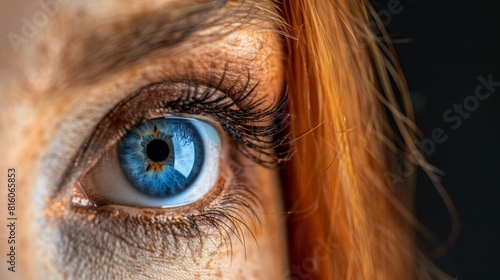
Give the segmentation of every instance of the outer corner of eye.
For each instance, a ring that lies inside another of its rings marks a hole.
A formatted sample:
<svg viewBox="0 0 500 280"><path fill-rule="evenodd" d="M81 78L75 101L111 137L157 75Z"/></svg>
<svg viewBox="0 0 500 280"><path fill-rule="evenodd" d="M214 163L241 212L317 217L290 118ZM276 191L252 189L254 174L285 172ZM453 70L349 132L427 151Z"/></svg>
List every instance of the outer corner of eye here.
<svg viewBox="0 0 500 280"><path fill-rule="evenodd" d="M215 127L204 121L192 118L169 116L149 120L135 127L120 140L114 149L109 150L101 159L86 175L88 184L84 186L87 192L110 203L133 206L164 208L178 207L192 203L204 197L218 183L221 154L221 141L219 133Z"/></svg>

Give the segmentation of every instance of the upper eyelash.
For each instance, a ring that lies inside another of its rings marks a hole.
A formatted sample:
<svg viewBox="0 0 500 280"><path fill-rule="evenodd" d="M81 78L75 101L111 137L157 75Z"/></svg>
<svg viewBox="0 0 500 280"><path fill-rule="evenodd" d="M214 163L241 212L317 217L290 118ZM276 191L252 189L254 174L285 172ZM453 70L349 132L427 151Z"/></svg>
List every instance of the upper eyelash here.
<svg viewBox="0 0 500 280"><path fill-rule="evenodd" d="M88 136L74 158L73 165L68 168L61 179L57 193L66 185L92 166L99 160L101 155L117 142L131 129L137 124L147 121L147 113L183 113L207 116L215 119L236 144L236 148L244 155L254 161L264 166L270 167L275 166L287 161L291 156L291 132L287 132L290 122L290 115L287 111L288 97L286 92L277 105L259 108L264 102L260 100L249 100L250 96L258 88L258 82L251 86L251 78L249 73L244 84L238 89L238 84L234 84L226 90L221 90L227 76L227 70L224 71L220 78L213 79L207 83L200 82L195 79L180 81L173 81L151 84L137 90L116 105L100 122L95 128L93 134ZM165 86L180 85L183 89L183 94L179 97L170 101L160 100L151 101L151 96L147 95L148 92L160 94L165 90ZM153 103L149 108L142 110L135 108L140 104L145 102ZM275 148L280 148L280 153L274 153ZM114 135L108 135L114 131ZM241 104L248 101L246 105Z"/></svg>
<svg viewBox="0 0 500 280"><path fill-rule="evenodd" d="M288 99L286 91L280 101L274 106L270 105L259 109L263 104L263 100L250 100L248 104L242 105L258 87L260 83L250 86L251 79L249 74L244 85L241 89L235 90L236 85L231 86L227 91L220 90L225 81L226 71L224 71L220 79L214 83L210 83L208 87L200 85L196 80L188 81L191 86L185 95L176 100L160 105L178 112L200 114L206 114L215 119L220 124L222 129L235 141L240 152L255 162L268 167L279 165L289 160L292 154L291 150L288 144L291 143L291 132L287 132L290 122L290 115L287 111ZM278 147L282 148L279 154L275 151ZM222 92L223 96L217 97L218 92Z"/></svg>

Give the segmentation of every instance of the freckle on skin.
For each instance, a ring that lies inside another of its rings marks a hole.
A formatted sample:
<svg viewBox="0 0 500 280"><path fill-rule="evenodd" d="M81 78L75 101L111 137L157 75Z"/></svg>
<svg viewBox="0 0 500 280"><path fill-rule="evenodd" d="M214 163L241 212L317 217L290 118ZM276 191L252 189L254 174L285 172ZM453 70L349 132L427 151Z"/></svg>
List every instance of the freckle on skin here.
<svg viewBox="0 0 500 280"><path fill-rule="evenodd" d="M66 208L66 203L62 201L56 201L58 202L51 203L49 207L44 210L44 215L50 218L61 218Z"/></svg>

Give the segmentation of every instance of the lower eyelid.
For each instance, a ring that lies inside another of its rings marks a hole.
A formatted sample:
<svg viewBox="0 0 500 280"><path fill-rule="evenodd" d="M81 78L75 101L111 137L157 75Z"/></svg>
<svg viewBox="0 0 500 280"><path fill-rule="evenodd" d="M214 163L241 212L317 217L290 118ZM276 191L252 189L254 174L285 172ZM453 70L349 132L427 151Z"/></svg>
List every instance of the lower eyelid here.
<svg viewBox="0 0 500 280"><path fill-rule="evenodd" d="M198 213L203 212L205 208L209 208L219 204L225 204L222 193L230 193L236 184L239 191L247 192L250 188L251 182L244 177L245 173L245 165L254 163L247 162L248 160L238 158L240 155L230 152L231 142L228 137L223 134L222 140L226 143L222 146L224 149L221 154L221 170L219 179L216 186L202 199L189 205L183 206L168 210L164 209L156 209L144 207L139 207L135 210L133 206L127 206L113 205L106 201L98 197L90 190L85 191L80 188L74 188L75 192L71 194L72 198L85 198L90 199L86 205L73 204L73 208L86 208L90 213L95 205L108 205L105 207L96 207L107 211L121 209L121 214L134 213L135 216L146 213L148 215L154 214L156 218L160 217L168 220L168 217L181 216L188 216L194 213ZM252 198L250 202L244 201L244 205L252 206L254 208L259 208L262 206L258 197L254 190L243 197ZM94 178L83 175L84 180L78 183L84 186L96 184ZM253 213L256 209L244 209ZM238 157L233 159L230 155ZM115 157L117 154L111 151ZM241 160L246 161L244 165ZM120 169L116 165L115 169Z"/></svg>
<svg viewBox="0 0 500 280"><path fill-rule="evenodd" d="M96 246L113 250L110 244L117 242L129 250L135 250L150 255L160 251L168 256L173 256L186 253L186 249L193 254L200 254L207 253L200 250L208 240L217 240L221 244L213 250L224 250L231 247L231 242L244 242L244 236L243 231L250 231L251 235L255 234L249 229L259 227L260 221L258 214L262 208L258 190L254 189L241 172L236 172L226 165L224 185L214 189L210 201L201 201L189 207L182 207L161 213L162 209L157 211L134 209L134 211L121 207L108 206L93 208L70 207L70 212L65 214L59 222L62 234L82 234L91 240L87 246ZM73 250L83 250L78 247ZM109 244L105 244L106 239Z"/></svg>

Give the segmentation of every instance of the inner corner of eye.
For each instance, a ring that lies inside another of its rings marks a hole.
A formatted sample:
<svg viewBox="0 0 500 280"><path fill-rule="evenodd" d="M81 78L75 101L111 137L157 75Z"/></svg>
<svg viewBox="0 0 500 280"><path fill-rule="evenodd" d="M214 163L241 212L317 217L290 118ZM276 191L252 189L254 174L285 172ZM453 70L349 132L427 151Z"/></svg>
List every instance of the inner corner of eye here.
<svg viewBox="0 0 500 280"><path fill-rule="evenodd" d="M220 136L216 128L207 122L193 118L176 116L168 116L149 120L131 129L117 144L115 149L105 154L95 166L88 172L85 187L87 193L113 204L159 208L177 207L189 204L203 198L218 183L222 148Z"/></svg>

